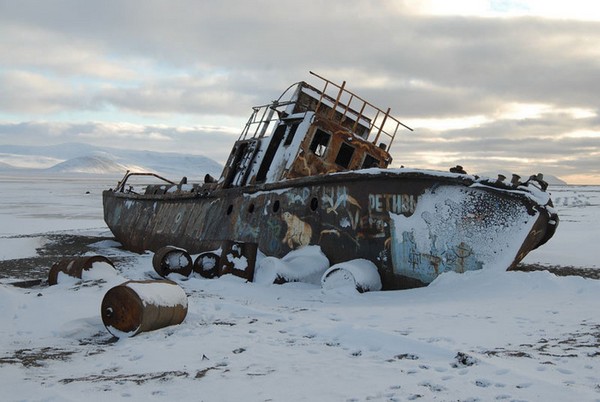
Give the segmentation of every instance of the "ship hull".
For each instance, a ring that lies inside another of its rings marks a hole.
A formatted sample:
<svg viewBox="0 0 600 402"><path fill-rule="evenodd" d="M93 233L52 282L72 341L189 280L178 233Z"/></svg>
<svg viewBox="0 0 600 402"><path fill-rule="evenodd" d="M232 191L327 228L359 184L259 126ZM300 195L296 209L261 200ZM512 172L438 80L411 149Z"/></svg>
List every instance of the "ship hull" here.
<svg viewBox="0 0 600 402"><path fill-rule="evenodd" d="M536 193L523 186L512 189L505 185L496 186L467 175L397 169L368 169L363 171L315 176L256 186L163 194L137 194L108 190L103 193L104 219L116 238L127 249L139 252L154 251L166 245L181 247L193 254L215 249L225 240L257 243L260 251L268 256L282 257L292 250L309 245L319 245L331 264L362 258L372 261L378 268L384 289L400 289L427 285L443 272L462 272L480 269L511 269L530 251L542 244L552 236L558 220L548 207L550 200L536 199Z"/></svg>

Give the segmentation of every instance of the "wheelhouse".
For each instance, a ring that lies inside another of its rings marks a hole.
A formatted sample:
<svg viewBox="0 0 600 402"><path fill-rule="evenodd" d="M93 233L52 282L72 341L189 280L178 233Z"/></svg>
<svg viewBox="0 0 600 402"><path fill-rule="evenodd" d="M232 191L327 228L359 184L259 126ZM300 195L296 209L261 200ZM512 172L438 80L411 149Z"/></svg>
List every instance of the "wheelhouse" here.
<svg viewBox="0 0 600 402"><path fill-rule="evenodd" d="M385 168L393 161L389 151L399 127L411 129L390 115L390 108L385 112L345 89L345 83L338 85L311 72L324 83L320 90L302 81L291 86L276 100L269 104L254 107L253 112L233 148L218 183L224 188L270 183L288 179L376 167Z"/></svg>

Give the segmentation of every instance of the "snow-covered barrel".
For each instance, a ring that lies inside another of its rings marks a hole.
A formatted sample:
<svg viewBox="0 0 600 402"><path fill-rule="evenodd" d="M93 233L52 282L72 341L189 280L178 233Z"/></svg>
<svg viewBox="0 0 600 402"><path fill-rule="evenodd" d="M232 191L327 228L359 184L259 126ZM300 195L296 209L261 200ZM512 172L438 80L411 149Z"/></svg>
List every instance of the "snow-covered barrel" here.
<svg viewBox="0 0 600 402"><path fill-rule="evenodd" d="M218 266L220 257L217 253L213 252L205 252L198 255L195 260L193 267L193 271L199 274L203 277L209 279L213 278L218 276Z"/></svg>
<svg viewBox="0 0 600 402"><path fill-rule="evenodd" d="M149 280L145 281L129 281L112 288L105 294L101 306L101 314L104 325L110 333L117 337L130 337L142 332L150 331L172 325L180 324L186 316L188 307L187 296L182 288L174 282L167 280Z"/></svg>
<svg viewBox="0 0 600 402"><path fill-rule="evenodd" d="M93 267L102 265L114 269L114 265L111 260L106 257L99 255L95 255L91 256L75 257L62 259L53 265L50 269L48 277L48 285L54 285L58 283L58 276L60 272L75 278L82 278L82 274L84 270L86 271L92 269Z"/></svg>
<svg viewBox="0 0 600 402"><path fill-rule="evenodd" d="M373 262L365 259L356 259L332 265L323 275L321 282L322 289L335 289L345 287L353 287L360 292L373 291L381 290L382 286L381 279L376 266Z"/></svg>
<svg viewBox="0 0 600 402"><path fill-rule="evenodd" d="M191 274L193 265L192 259L188 252L184 249L172 246L165 246L160 249L154 254L152 262L154 269L160 276L165 277L171 273L176 273L187 277Z"/></svg>

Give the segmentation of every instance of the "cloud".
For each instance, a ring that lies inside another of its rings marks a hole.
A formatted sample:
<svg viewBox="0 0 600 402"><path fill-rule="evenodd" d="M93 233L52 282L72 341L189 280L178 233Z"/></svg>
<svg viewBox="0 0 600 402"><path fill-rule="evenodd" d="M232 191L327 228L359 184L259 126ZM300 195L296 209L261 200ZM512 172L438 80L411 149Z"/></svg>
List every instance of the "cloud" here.
<svg viewBox="0 0 600 402"><path fill-rule="evenodd" d="M233 1L222 0L161 2L157 0L85 2L66 0L59 2L2 2L0 17L0 122L62 121L80 129L87 122L130 122L146 128L141 133L148 145L142 145L131 132L120 140L134 147L178 142L177 127L204 127L196 132L219 133L206 127L226 127L228 133L241 126L252 106L272 101L290 84L301 79L316 83L309 69L338 82L345 80L349 89L382 108L390 107L395 116L418 132L402 134L395 158L429 166L452 161L458 151L466 151L476 164L517 156L521 164L545 165L547 160L558 161L553 169L595 169L589 164L575 164L599 149L596 133L599 129L597 100L600 87L600 18L592 12L585 18L538 1L453 1L451 9L438 0L420 2L351 0L343 2ZM86 141L101 141L94 130L84 132ZM410 156L430 151L430 158ZM564 151L577 158L558 158ZM432 154L432 143L444 148ZM163 123L170 129L151 131ZM109 129L109 137L119 130Z"/></svg>
<svg viewBox="0 0 600 402"><path fill-rule="evenodd" d="M41 74L37 74L24 71L0 71L0 109L6 111L13 111L21 113L50 113L68 110L80 109L83 97L76 89L58 81Z"/></svg>
<svg viewBox="0 0 600 402"><path fill-rule="evenodd" d="M220 163L224 163L234 142L239 135L226 127L175 127L160 125L144 125L125 123L88 122L84 123L27 122L25 123L0 123L0 144L39 145L59 145L65 143L83 142L98 146L117 147L163 152L174 152L208 156Z"/></svg>
<svg viewBox="0 0 600 402"><path fill-rule="evenodd" d="M14 68L22 68L26 70L45 71L64 78L71 75L97 79L112 79L129 80L135 78L135 73L128 65L134 62L126 59L112 60L107 56L106 49L95 40L89 41L81 39L79 35L72 35L25 24L21 25L9 20L0 25L0 37L4 38L0 49L0 59Z"/></svg>

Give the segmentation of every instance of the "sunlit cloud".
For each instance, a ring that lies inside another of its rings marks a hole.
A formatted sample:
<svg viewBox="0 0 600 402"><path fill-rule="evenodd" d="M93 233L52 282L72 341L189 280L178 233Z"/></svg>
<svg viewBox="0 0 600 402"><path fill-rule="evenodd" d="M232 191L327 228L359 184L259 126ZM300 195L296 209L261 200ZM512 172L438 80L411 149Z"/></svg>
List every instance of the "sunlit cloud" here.
<svg viewBox="0 0 600 402"><path fill-rule="evenodd" d="M536 119L543 117L546 114L564 114L574 119L592 118L597 116L597 114L594 110L587 108L561 108L550 104L538 103L524 103L514 102L504 105L496 115L496 118L501 119L515 120Z"/></svg>
<svg viewBox="0 0 600 402"><path fill-rule="evenodd" d="M448 15L484 17L515 17L530 16L554 19L570 19L596 21L600 21L600 7L594 2L587 0L555 1L541 0L457 0L453 1L439 0L423 0L408 3L408 9L418 14L443 16Z"/></svg>
<svg viewBox="0 0 600 402"><path fill-rule="evenodd" d="M0 143L57 144L76 140L88 144L204 154L223 162L247 120L252 106L275 100L288 85L300 80L318 83L307 71L314 71L337 83L347 82L346 88L401 120L416 131L400 130L391 149L395 162L406 165L445 169L456 164L466 164L469 172L513 165L520 171L538 170L558 174L595 175L598 157L590 157L598 150L600 74L600 25L597 6L575 0L567 3L532 0L452 1L440 0L371 2L356 0L340 3L309 0L294 9L294 24L290 26L286 7L258 7L245 1L196 3L190 0L180 0L178 8L165 3L133 0L127 4L137 12L133 21L117 3L77 2L45 3L9 2L0 15ZM336 34L323 41L323 27ZM259 49L262 43L270 43L267 54Z"/></svg>
<svg viewBox="0 0 600 402"><path fill-rule="evenodd" d="M596 139L600 139L600 131L582 130L579 130L571 132L563 134L563 137L570 138L583 138Z"/></svg>
<svg viewBox="0 0 600 402"><path fill-rule="evenodd" d="M489 123L491 119L482 115L475 116L469 116L450 118L415 119L410 120L413 128L439 131L448 130L454 130L477 127Z"/></svg>

